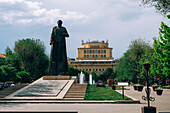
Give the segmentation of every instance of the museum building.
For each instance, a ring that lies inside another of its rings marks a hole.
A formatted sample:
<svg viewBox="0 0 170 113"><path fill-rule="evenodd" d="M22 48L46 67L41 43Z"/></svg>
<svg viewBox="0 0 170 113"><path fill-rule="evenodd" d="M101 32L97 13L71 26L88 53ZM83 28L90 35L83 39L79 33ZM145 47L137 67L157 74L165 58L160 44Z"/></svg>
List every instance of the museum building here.
<svg viewBox="0 0 170 113"><path fill-rule="evenodd" d="M78 56L74 62L74 60L70 60L70 66L76 68L80 70L84 70L90 73L91 72L93 71L97 73L96 74L102 73L108 68L114 68L114 58L112 56L112 52L113 48L110 48L107 40L106 42L104 41L101 42L97 41L93 41L91 42L89 41L85 43L82 40L81 48L78 48Z"/></svg>

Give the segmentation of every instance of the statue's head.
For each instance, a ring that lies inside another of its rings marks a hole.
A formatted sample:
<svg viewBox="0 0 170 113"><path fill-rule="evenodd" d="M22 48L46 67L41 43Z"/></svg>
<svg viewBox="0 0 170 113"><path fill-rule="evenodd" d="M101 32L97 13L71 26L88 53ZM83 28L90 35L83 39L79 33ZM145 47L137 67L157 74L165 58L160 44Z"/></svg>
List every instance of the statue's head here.
<svg viewBox="0 0 170 113"><path fill-rule="evenodd" d="M58 20L57 22L59 27L61 27L63 22L61 21L63 20Z"/></svg>

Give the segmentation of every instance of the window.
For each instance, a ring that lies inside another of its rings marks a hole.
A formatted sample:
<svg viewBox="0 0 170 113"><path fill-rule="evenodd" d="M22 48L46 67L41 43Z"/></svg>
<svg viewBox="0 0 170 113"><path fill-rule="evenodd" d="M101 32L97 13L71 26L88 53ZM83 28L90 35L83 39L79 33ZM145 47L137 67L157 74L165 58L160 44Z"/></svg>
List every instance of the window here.
<svg viewBox="0 0 170 113"><path fill-rule="evenodd" d="M86 55L84 55L84 58L86 58Z"/></svg>
<svg viewBox="0 0 170 113"><path fill-rule="evenodd" d="M97 55L94 56L97 58Z"/></svg>
<svg viewBox="0 0 170 113"><path fill-rule="evenodd" d="M104 72L104 69L103 70Z"/></svg>
<svg viewBox="0 0 170 113"><path fill-rule="evenodd" d="M89 50L87 50L87 53L89 53Z"/></svg>
<svg viewBox="0 0 170 113"><path fill-rule="evenodd" d="M94 49L93 52L94 54Z"/></svg>
<svg viewBox="0 0 170 113"><path fill-rule="evenodd" d="M92 53L92 50L90 50L90 53Z"/></svg>
<svg viewBox="0 0 170 113"><path fill-rule="evenodd" d="M95 70L98 71L98 69Z"/></svg>
<svg viewBox="0 0 170 113"><path fill-rule="evenodd" d="M87 58L89 58L89 55L87 55Z"/></svg>
<svg viewBox="0 0 170 113"><path fill-rule="evenodd" d="M93 57L94 59L94 54Z"/></svg>
<svg viewBox="0 0 170 113"><path fill-rule="evenodd" d="M101 69L98 70L101 71Z"/></svg>
<svg viewBox="0 0 170 113"><path fill-rule="evenodd" d="M103 50L101 50L101 53L103 53Z"/></svg>
<svg viewBox="0 0 170 113"><path fill-rule="evenodd" d="M101 55L101 58L103 58L103 55Z"/></svg>
<svg viewBox="0 0 170 113"><path fill-rule="evenodd" d="M100 50L98 50L98 53L100 53Z"/></svg>
<svg viewBox="0 0 170 113"><path fill-rule="evenodd" d="M91 71L91 69L88 70Z"/></svg>
<svg viewBox="0 0 170 113"><path fill-rule="evenodd" d="M84 53L86 53L86 50L84 50Z"/></svg>
<svg viewBox="0 0 170 113"><path fill-rule="evenodd" d="M100 58L100 55L97 56Z"/></svg>
<svg viewBox="0 0 170 113"><path fill-rule="evenodd" d="M106 50L104 50L104 53L106 53Z"/></svg>
<svg viewBox="0 0 170 113"><path fill-rule="evenodd" d="M90 55L90 58L92 58L92 55Z"/></svg>
<svg viewBox="0 0 170 113"><path fill-rule="evenodd" d="M88 69L85 70L88 71Z"/></svg>
<svg viewBox="0 0 170 113"><path fill-rule="evenodd" d="M95 50L95 53L97 53L97 50Z"/></svg>
<svg viewBox="0 0 170 113"><path fill-rule="evenodd" d="M104 58L106 58L106 55L104 55Z"/></svg>

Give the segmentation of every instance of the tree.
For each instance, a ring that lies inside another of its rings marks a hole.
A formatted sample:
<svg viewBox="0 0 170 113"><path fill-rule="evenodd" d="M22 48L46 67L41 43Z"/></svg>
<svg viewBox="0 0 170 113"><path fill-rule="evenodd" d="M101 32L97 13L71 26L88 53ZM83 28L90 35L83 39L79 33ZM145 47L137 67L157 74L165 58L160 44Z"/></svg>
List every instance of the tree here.
<svg viewBox="0 0 170 113"><path fill-rule="evenodd" d="M7 46L6 51L5 49L6 53L6 65L10 67L14 67L18 70L16 71L21 71L20 64L21 66L21 60L19 56L15 53L13 53L11 49Z"/></svg>
<svg viewBox="0 0 170 113"><path fill-rule="evenodd" d="M68 67L68 72L67 70L66 75L73 76L78 76L78 72L79 73L81 72L77 69L73 67Z"/></svg>
<svg viewBox="0 0 170 113"><path fill-rule="evenodd" d="M20 81L20 77L18 76L16 76L16 72L17 70L13 67L9 67L5 65L4 65L0 67L0 74L1 78L0 76L1 81L5 82L6 81L12 81L16 82Z"/></svg>
<svg viewBox="0 0 170 113"><path fill-rule="evenodd" d="M94 80L96 81L94 82L98 82L98 76L97 75L93 70L91 74L93 79Z"/></svg>
<svg viewBox="0 0 170 113"><path fill-rule="evenodd" d="M4 82L8 80L8 77L6 72L4 71L3 66L0 66L0 82Z"/></svg>
<svg viewBox="0 0 170 113"><path fill-rule="evenodd" d="M6 63L6 59L2 57L0 57L0 66L7 64Z"/></svg>
<svg viewBox="0 0 170 113"><path fill-rule="evenodd" d="M12 51L9 47L8 45L7 48L5 50L6 55L8 58L11 54L12 56Z"/></svg>
<svg viewBox="0 0 170 113"><path fill-rule="evenodd" d="M29 73L22 71L20 72L18 72L15 74L21 78L21 82L23 83L27 83L32 81L32 78L29 74Z"/></svg>
<svg viewBox="0 0 170 113"><path fill-rule="evenodd" d="M122 81L127 80L131 80L135 82L135 83L141 81L139 80L144 78L143 77L141 74L143 74L143 63L147 61L146 60L148 61L150 57L148 56L151 55L147 53L149 53L153 50L152 49L149 44L144 41L145 40L138 38L140 39L138 39L131 41L130 46L129 44L129 49L125 52L123 56L120 60L120 62L118 66L120 67L116 68L120 70L116 71L117 73L117 75L120 81L124 80Z"/></svg>
<svg viewBox="0 0 170 113"><path fill-rule="evenodd" d="M157 12L158 12L165 15L169 13L170 11L170 1L168 0L142 0L142 4L152 6L154 6Z"/></svg>
<svg viewBox="0 0 170 113"><path fill-rule="evenodd" d="M136 78L137 72L135 71L136 67L136 63L135 62L130 56L130 52L129 50L125 53L124 54L122 58L121 58L119 63L116 68L116 74L120 82L121 81L130 80L137 81Z"/></svg>
<svg viewBox="0 0 170 113"><path fill-rule="evenodd" d="M105 78L105 77L103 73L101 73L97 76L99 76L99 80L102 80L104 82L108 80L106 79Z"/></svg>
<svg viewBox="0 0 170 113"><path fill-rule="evenodd" d="M170 56L170 27L163 22L161 22L161 26L159 30L159 35L160 35L158 40L157 43L155 39L155 41L156 45L155 43L154 49L157 56L158 55L160 63L162 63L158 65L162 65L163 68L162 69L164 75L170 79L170 58L169 60ZM167 19L170 19L170 15L166 16L169 18Z"/></svg>
<svg viewBox="0 0 170 113"><path fill-rule="evenodd" d="M47 73L47 71L49 63L49 59L47 55L45 53L45 47L43 42L42 42L38 39L30 39L29 38L25 39L19 40L15 42L15 46L14 50L17 55L21 58L21 66L22 70L23 70L30 73L31 77L34 79L36 79L40 77L45 73Z"/></svg>
<svg viewBox="0 0 170 113"><path fill-rule="evenodd" d="M104 75L106 80L110 77L113 78L114 74L114 72L112 68L107 68L106 71L103 72Z"/></svg>

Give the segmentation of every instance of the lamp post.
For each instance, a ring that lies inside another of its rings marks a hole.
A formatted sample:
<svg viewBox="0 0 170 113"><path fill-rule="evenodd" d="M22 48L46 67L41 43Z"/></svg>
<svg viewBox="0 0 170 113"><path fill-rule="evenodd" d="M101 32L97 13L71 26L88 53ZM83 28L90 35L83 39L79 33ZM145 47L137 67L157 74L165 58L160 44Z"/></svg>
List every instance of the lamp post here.
<svg viewBox="0 0 170 113"><path fill-rule="evenodd" d="M147 97L143 96L142 95L142 99L146 101L147 99L148 107L143 107L142 109L142 113L156 113L156 107L151 107L150 105L150 101L154 101L156 99L154 97L150 97L151 88L150 90L149 85L149 78L148 73L150 66L150 64L148 63L144 64L143 63L144 68L146 71L146 76L147 88L145 89Z"/></svg>

